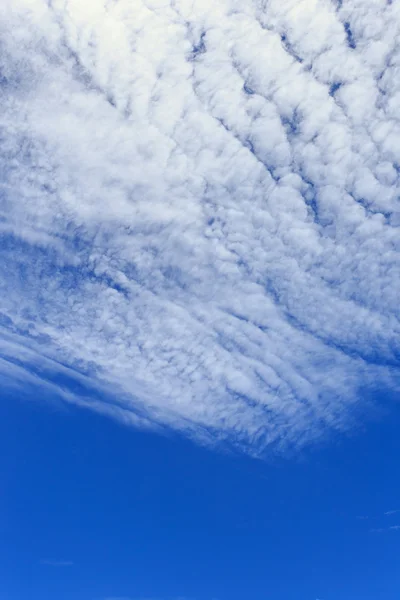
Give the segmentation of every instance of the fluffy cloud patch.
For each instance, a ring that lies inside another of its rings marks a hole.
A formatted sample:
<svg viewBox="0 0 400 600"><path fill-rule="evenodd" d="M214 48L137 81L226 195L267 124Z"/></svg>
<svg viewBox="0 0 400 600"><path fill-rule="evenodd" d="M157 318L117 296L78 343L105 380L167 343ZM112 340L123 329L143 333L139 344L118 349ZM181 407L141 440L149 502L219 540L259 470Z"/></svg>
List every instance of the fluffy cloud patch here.
<svg viewBox="0 0 400 600"><path fill-rule="evenodd" d="M138 425L169 425L197 436L231 440L257 451L269 444L302 445L331 429L344 429L356 403L373 389L399 390L399 322L400 26L400 4L378 0L240 0L145 0L132 3L128 0L4 0L0 8L0 117L1 219L2 373L11 365L19 379L28 365L49 361L99 385L119 387L114 399L92 401L93 407Z"/></svg>

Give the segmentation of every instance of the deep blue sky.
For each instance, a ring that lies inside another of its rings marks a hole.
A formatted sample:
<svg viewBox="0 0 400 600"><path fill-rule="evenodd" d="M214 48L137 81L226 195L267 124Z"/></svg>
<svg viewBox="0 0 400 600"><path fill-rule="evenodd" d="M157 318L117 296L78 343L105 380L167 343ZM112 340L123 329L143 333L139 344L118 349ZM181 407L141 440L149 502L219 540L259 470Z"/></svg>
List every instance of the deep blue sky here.
<svg viewBox="0 0 400 600"><path fill-rule="evenodd" d="M335 437L326 445L290 458L277 458L264 462L203 449L177 437L166 437L134 431L93 413L4 394L0 406L1 479L0 598L6 600L101 600L105 598L223 600L354 600L397 600L400 596L400 530L377 531L400 523L400 514L384 515L387 511L400 508L399 439L400 410L394 406L390 414L348 437Z"/></svg>

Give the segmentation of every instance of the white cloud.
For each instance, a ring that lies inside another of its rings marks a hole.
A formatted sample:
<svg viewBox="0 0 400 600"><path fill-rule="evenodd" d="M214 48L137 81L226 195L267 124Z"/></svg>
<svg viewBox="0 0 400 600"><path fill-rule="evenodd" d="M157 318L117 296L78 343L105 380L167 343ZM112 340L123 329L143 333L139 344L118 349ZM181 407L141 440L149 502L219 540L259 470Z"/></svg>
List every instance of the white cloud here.
<svg viewBox="0 0 400 600"><path fill-rule="evenodd" d="M42 363L84 374L93 385L117 391L118 400L85 400L63 388L64 399L81 403L139 426L168 425L203 439L227 439L256 451L268 444L299 446L319 437L326 429L345 429L358 401L367 404L371 391L399 389L399 205L400 141L399 4L350 0L338 7L331 1L194 0L129 2L5 0L0 7L2 49L0 63L1 203L2 264L0 268L4 336L10 353L2 372Z"/></svg>
<svg viewBox="0 0 400 600"><path fill-rule="evenodd" d="M108 597L103 600L132 600L131 598L124 596L123 597L119 596L117 597Z"/></svg>
<svg viewBox="0 0 400 600"><path fill-rule="evenodd" d="M370 531L374 533L381 533L391 531L400 531L400 525L389 526L391 527L389 527L372 529Z"/></svg>
<svg viewBox="0 0 400 600"><path fill-rule="evenodd" d="M44 559L39 562L43 565L55 567L68 567L73 566L74 563L72 561L62 560L54 560Z"/></svg>

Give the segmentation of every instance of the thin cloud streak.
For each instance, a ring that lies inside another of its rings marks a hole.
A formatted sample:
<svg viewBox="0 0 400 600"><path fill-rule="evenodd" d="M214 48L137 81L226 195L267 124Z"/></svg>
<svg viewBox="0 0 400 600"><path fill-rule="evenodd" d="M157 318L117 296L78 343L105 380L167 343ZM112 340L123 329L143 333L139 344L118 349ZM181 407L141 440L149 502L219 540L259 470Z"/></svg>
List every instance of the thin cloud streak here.
<svg viewBox="0 0 400 600"><path fill-rule="evenodd" d="M74 565L75 564L71 561L65 560L54 560L44 559L40 561L40 564L47 566L56 567L70 567Z"/></svg>
<svg viewBox="0 0 400 600"><path fill-rule="evenodd" d="M344 431L377 390L394 393L400 389L399 259L400 79L396 65L400 27L400 4L352 0L337 9L332 2L237 0L159 2L102 2L5 0L0 7L1 170L0 229L2 239L0 339L4 340L0 377L13 385L6 366L11 364L19 386L25 376L39 386L48 380L66 401L83 405L138 427L177 429L205 443L225 440L255 453L268 446L299 448L331 431ZM83 398L57 382L57 373L66 369L107 393L101 398ZM42 361L54 368L53 373L41 368Z"/></svg>
<svg viewBox="0 0 400 600"><path fill-rule="evenodd" d="M396 525L392 526L384 528L379 528L371 529L370 531L373 533L382 533L390 531L399 531L400 529L400 525Z"/></svg>

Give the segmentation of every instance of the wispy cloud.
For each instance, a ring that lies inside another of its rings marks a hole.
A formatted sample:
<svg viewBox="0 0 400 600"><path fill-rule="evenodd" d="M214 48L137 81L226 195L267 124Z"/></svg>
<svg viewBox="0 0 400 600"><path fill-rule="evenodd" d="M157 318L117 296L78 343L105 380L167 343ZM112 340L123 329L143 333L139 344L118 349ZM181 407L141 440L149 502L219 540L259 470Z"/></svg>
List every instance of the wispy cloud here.
<svg viewBox="0 0 400 600"><path fill-rule="evenodd" d="M74 562L67 560L61 560L45 559L40 560L40 564L53 567L69 567L73 566Z"/></svg>
<svg viewBox="0 0 400 600"><path fill-rule="evenodd" d="M150 597L143 597L137 598L139 597L125 596L111 596L113 597L108 597L101 599L104 600L161 600L160 598ZM189 598L181 596L177 597L167 599L169 600L194 600L193 598ZM218 600L216 599L211 599L214 600Z"/></svg>
<svg viewBox="0 0 400 600"><path fill-rule="evenodd" d="M102 600L143 600L138 598L137 599L131 598L133 597L123 596L114 596L110 597L107 597ZM154 598L153 600L155 600Z"/></svg>
<svg viewBox="0 0 400 600"><path fill-rule="evenodd" d="M391 531L400 531L400 525L396 525L388 527L371 529L370 531L374 533L381 533Z"/></svg>
<svg viewBox="0 0 400 600"><path fill-rule="evenodd" d="M400 510L398 509L394 510L390 510L385 512L384 515L386 516L390 516L400 513Z"/></svg>
<svg viewBox="0 0 400 600"><path fill-rule="evenodd" d="M400 3L353 2L336 10L334 3L299 0L261 2L228 0L184 2L76 1L4 0L0 3L1 186L0 207L2 312L0 326L5 349L0 373L7 384L23 383L24 369L31 385L52 385L64 398L141 427L171 426L205 442L225 439L255 452L270 444L297 447L319 438L326 430L344 430L375 390L399 391L399 230L400 116L398 98L399 73L393 58L400 33ZM64 369L111 393L82 400L68 380L53 376Z"/></svg>

